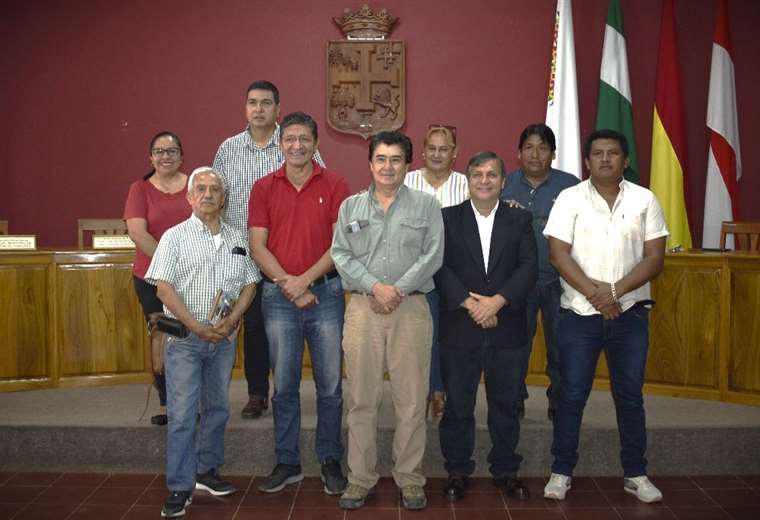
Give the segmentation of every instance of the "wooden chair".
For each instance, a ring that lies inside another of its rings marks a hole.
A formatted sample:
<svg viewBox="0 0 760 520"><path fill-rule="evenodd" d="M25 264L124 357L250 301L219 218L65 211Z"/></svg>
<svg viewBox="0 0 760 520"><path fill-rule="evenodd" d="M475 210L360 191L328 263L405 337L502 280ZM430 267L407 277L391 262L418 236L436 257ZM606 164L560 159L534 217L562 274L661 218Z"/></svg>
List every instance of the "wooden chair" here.
<svg viewBox="0 0 760 520"><path fill-rule="evenodd" d="M734 249L737 251L747 251L753 253L760 253L760 222L750 222L724 221L721 226L720 243L720 248L725 250L726 244L726 238L728 234L734 234Z"/></svg>
<svg viewBox="0 0 760 520"><path fill-rule="evenodd" d="M121 219L78 219L78 249L84 249L84 231L91 231L93 235L127 235L127 228L125 222Z"/></svg>
<svg viewBox="0 0 760 520"><path fill-rule="evenodd" d="M0 220L0 235L7 235L9 234L8 229L8 221L6 220Z"/></svg>

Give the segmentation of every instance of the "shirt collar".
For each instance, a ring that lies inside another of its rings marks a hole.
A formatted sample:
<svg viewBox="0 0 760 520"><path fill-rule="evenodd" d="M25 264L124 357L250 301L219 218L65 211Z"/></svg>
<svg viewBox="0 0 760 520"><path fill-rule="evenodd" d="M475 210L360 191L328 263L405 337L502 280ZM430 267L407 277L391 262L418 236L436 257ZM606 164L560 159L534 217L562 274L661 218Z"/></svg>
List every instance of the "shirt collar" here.
<svg viewBox="0 0 760 520"><path fill-rule="evenodd" d="M323 173L323 169L321 165L312 158L312 162L313 170L311 175L307 181L307 183L311 181L311 179L317 176L321 176ZM283 162L283 165L279 169L275 171L273 175L277 178L286 178L286 166Z"/></svg>
<svg viewBox="0 0 760 520"><path fill-rule="evenodd" d="M201 220L192 212L190 218L188 219L191 224L197 228L207 230L211 233L207 225ZM220 215L220 222L221 224L220 229L220 233L223 233L227 225L224 221Z"/></svg>
<svg viewBox="0 0 760 520"><path fill-rule="evenodd" d="M244 144L252 149L265 149L274 146L279 146L280 127L278 123L275 123L275 129L272 134L268 142L263 146L258 146L253 140L251 135L249 126L246 127L243 133Z"/></svg>
<svg viewBox="0 0 760 520"><path fill-rule="evenodd" d="M473 210L475 214L476 218L481 218L488 219L492 218L499 207L500 203L498 199L496 204L489 214L485 216L482 215L478 210L471 199L470 198L470 203Z"/></svg>

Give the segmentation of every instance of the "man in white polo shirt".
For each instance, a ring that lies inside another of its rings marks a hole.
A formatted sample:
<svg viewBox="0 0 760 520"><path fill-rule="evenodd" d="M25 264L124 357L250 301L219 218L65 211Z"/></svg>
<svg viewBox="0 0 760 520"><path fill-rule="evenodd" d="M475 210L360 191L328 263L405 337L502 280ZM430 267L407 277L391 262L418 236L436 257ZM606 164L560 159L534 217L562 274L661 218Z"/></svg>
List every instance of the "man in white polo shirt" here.
<svg viewBox="0 0 760 520"><path fill-rule="evenodd" d="M624 490L645 502L660 501L663 495L646 477L646 431L642 392L648 347L648 316L651 305L649 282L660 273L663 267L667 231L661 207L651 191L623 179L623 173L628 163L628 145L625 136L611 130L598 130L591 134L584 145L585 163L590 172L590 179L559 193L544 230L549 241L551 262L560 273L563 292L557 333L562 387L559 407L555 415L552 475L544 490L544 497L562 500L571 486L571 477L578 458L578 444L583 411L590 392L600 351L604 349L608 366L621 443L621 460L624 472Z"/></svg>

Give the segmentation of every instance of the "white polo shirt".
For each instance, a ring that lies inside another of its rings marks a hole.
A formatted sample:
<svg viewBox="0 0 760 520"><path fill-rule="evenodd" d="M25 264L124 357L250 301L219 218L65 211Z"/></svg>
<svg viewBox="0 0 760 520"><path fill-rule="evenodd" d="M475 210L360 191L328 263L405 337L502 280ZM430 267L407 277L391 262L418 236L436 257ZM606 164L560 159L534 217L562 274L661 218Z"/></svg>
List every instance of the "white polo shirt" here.
<svg viewBox="0 0 760 520"><path fill-rule="evenodd" d="M590 181L586 180L561 192L555 201L543 233L546 237L553 237L571 245L571 256L588 277L608 283L617 282L632 270L643 258L644 242L668 235L662 209L654 194L650 190L624 180L620 184L620 191L611 210L606 202ZM560 306L582 315L600 314L585 297L562 278L563 293ZM650 285L648 281L640 287L619 297L623 312L639 301L650 299Z"/></svg>

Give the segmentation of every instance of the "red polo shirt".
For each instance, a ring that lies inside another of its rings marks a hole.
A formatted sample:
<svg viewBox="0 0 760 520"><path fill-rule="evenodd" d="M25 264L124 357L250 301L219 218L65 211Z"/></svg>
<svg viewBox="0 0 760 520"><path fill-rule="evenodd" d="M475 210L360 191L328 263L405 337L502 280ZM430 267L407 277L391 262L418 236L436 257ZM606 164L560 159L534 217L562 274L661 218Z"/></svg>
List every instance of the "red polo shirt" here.
<svg viewBox="0 0 760 520"><path fill-rule="evenodd" d="M346 181L338 175L321 167L318 163L312 161L313 173L299 192L285 175L285 165L255 183L250 194L248 210L248 228L257 227L268 229L267 248L271 251L285 271L292 275L300 275L313 265L331 246L333 234L333 225L337 220L340 204L351 194Z"/></svg>

